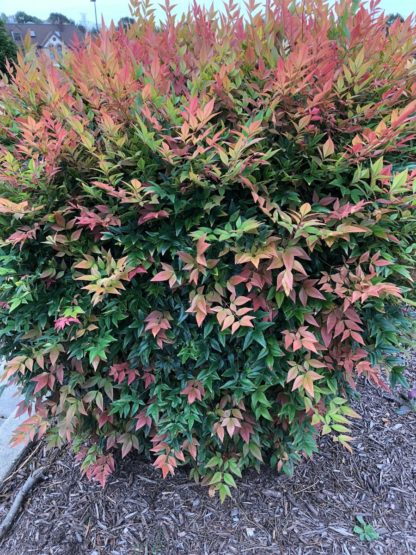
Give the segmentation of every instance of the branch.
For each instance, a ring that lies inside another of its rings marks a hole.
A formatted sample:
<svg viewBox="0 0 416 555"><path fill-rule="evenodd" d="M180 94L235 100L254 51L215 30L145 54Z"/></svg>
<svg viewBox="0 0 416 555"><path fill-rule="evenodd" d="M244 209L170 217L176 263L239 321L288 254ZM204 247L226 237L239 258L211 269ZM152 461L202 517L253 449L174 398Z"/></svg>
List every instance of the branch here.
<svg viewBox="0 0 416 555"><path fill-rule="evenodd" d="M43 478L44 468L42 467L33 472L27 479L17 494L8 512L3 520L0 525L0 541L4 536L9 530L22 504L25 497L31 489L39 480Z"/></svg>

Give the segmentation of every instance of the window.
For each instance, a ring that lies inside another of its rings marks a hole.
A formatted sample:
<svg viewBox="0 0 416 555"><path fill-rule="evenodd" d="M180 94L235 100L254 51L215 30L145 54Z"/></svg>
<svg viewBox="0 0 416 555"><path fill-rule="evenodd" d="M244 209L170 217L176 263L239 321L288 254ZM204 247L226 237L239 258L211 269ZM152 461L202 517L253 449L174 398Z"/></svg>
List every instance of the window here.
<svg viewBox="0 0 416 555"><path fill-rule="evenodd" d="M32 38L36 37L36 32L32 30L30 31L30 35Z"/></svg>
<svg viewBox="0 0 416 555"><path fill-rule="evenodd" d="M13 39L16 41L20 41L22 40L22 36L20 32L13 31L12 34Z"/></svg>

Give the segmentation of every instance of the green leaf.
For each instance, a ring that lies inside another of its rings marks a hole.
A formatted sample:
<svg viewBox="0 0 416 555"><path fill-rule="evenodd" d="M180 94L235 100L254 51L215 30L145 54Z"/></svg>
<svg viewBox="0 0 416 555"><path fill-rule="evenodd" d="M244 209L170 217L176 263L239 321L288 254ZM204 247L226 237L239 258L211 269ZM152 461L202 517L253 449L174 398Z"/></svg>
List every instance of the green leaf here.
<svg viewBox="0 0 416 555"><path fill-rule="evenodd" d="M227 484L222 484L218 487L221 503L222 503L225 501L226 497L231 497L231 492Z"/></svg>
<svg viewBox="0 0 416 555"><path fill-rule="evenodd" d="M249 443L249 450L252 455L258 460L262 462L263 462L261 451L257 444L252 443Z"/></svg>
<svg viewBox="0 0 416 555"><path fill-rule="evenodd" d="M229 461L229 465L231 472L232 472L237 476L240 478L242 477L242 474L240 469L235 460L231 459Z"/></svg>
<svg viewBox="0 0 416 555"><path fill-rule="evenodd" d="M104 405L103 396L101 392L97 392L95 399L95 401L97 405L100 409L102 412L104 409Z"/></svg>
<svg viewBox="0 0 416 555"><path fill-rule="evenodd" d="M228 473L224 473L223 479L226 484L232 487L237 487L234 479L232 475Z"/></svg>
<svg viewBox="0 0 416 555"><path fill-rule="evenodd" d="M222 481L223 474L221 473L223 472L216 471L210 481L209 480L208 485L213 485L218 483Z"/></svg>
<svg viewBox="0 0 416 555"><path fill-rule="evenodd" d="M330 427L332 427L332 429L338 432L343 433L349 433L350 431L348 428L342 425L338 424L334 424Z"/></svg>
<svg viewBox="0 0 416 555"><path fill-rule="evenodd" d="M212 468L217 466L221 466L222 462L222 458L217 455L216 455L213 457L205 464L206 468Z"/></svg>
<svg viewBox="0 0 416 555"><path fill-rule="evenodd" d="M406 169L399 173L394 176L392 184L390 188L391 192L397 194L401 193L406 192L406 188L404 186L406 183L408 176L408 170Z"/></svg>

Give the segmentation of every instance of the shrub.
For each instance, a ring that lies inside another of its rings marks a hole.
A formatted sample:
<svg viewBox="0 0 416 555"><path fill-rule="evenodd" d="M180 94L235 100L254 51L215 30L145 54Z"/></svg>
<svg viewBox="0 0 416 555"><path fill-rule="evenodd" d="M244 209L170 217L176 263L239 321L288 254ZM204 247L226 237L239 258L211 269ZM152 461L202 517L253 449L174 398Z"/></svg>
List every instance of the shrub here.
<svg viewBox="0 0 416 555"><path fill-rule="evenodd" d="M410 18L387 27L383 13L344 1L332 13L327 4L304 1L302 10L283 0L269 3L258 12L252 2L247 23L232 5L220 16L196 6L178 22L167 6L165 22L158 28L150 8L134 6L137 22L125 29L112 26L64 55L59 65L29 50L19 57L11 82L2 88L1 143L1 352L8 360L4 374L24 390L21 412L28 411L28 419L16 431L15 442L45 435L50 446L71 442L87 475L104 483L115 464L114 453L145 452L165 476L186 463L194 476L225 498L243 469L266 462L288 473L297 461L314 453L318 434L328 434L350 450L349 418L358 417L346 401L359 375L386 389L383 367L394 382L403 381L400 356L409 326L400 309L404 301L413 303L411 274L415 253L415 134L416 128L415 29Z"/></svg>

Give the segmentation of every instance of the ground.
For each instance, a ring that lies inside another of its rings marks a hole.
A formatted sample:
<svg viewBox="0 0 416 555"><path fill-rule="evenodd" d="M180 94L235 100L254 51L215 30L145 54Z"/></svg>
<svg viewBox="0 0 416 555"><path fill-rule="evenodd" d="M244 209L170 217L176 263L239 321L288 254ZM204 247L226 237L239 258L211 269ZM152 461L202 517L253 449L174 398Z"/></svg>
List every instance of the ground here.
<svg viewBox="0 0 416 555"><path fill-rule="evenodd" d="M293 477L286 477L264 468L260 474L248 471L239 483L233 499L221 505L218 500L209 498L205 489L190 482L185 472L163 481L148 462L131 456L123 462L104 490L80 477L71 454L66 451L46 453L41 443L25 456L30 459L3 486L0 492L0 520L4 516L16 492L30 472L42 465L49 465L46 477L31 493L12 530L0 545L0 555L145 555L213 555L244 554L255 555L282 554L286 555L351 554L416 554L416 413L401 401L366 384L360 384L358 397L353 406L364 417L354 427L355 442L353 455L324 437L319 455L299 465ZM361 541L353 530L357 515L361 515L379 532L379 539L371 542ZM416 379L416 365L410 364L410 380Z"/></svg>

